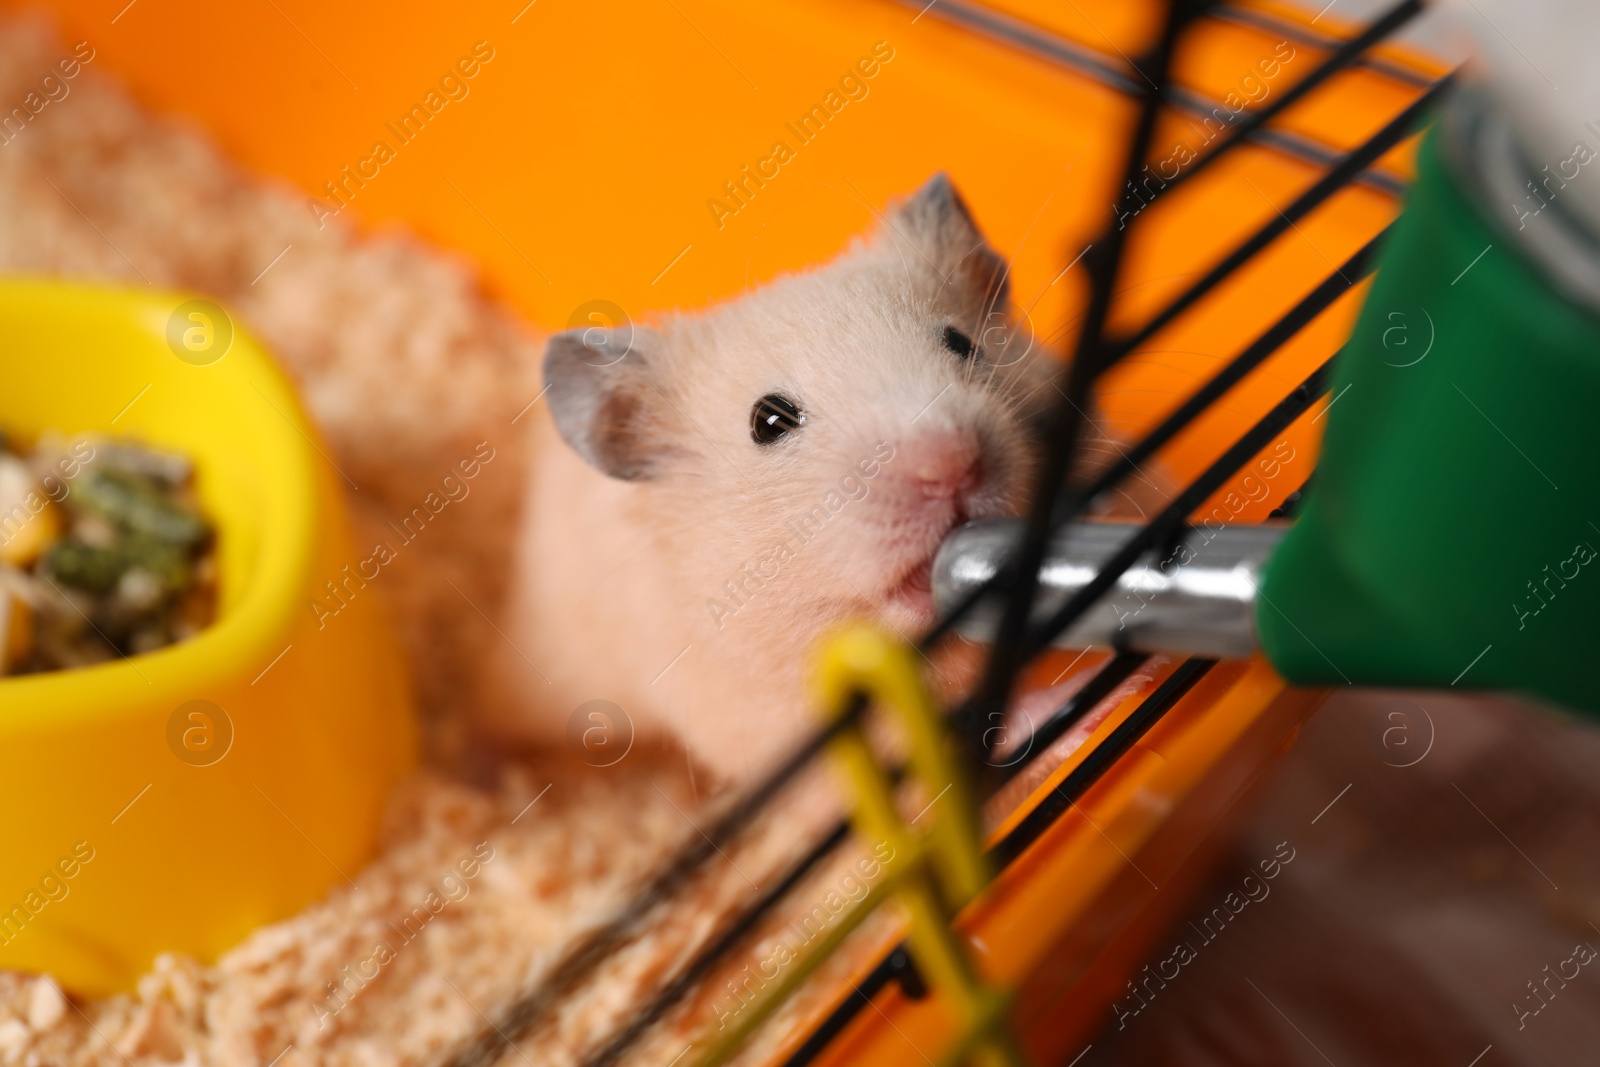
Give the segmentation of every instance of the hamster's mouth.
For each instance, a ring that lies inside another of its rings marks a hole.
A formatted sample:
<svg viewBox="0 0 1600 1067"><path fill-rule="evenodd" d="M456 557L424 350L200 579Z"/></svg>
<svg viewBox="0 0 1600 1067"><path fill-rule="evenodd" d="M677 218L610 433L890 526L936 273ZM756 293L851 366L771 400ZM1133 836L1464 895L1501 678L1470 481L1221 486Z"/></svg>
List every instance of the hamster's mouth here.
<svg viewBox="0 0 1600 1067"><path fill-rule="evenodd" d="M887 607L898 614L909 615L915 623L924 625L931 624L934 618L934 608L931 585L931 577L934 555L930 552L926 557L909 568L888 591L885 597Z"/></svg>
<svg viewBox="0 0 1600 1067"><path fill-rule="evenodd" d="M929 627L937 620L933 598L931 578L934 559L944 539L952 530L966 522L969 517L965 508L957 508L947 521L940 524L926 551L905 568L889 585L883 595L883 608L895 625L908 630Z"/></svg>

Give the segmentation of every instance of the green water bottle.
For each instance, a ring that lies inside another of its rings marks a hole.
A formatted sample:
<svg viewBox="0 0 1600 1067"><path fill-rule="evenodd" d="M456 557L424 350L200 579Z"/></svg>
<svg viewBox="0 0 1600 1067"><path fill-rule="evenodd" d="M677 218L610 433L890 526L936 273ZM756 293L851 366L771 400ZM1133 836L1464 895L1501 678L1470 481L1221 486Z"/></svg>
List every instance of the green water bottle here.
<svg viewBox="0 0 1600 1067"><path fill-rule="evenodd" d="M1338 361L1321 462L1298 521L1267 561L1255 612L1259 644L1286 678L1299 684L1372 684L1519 690L1571 708L1600 714L1600 134L1600 74L1587 50L1600 40L1600 14L1587 5L1548 3L1498 12L1517 21L1521 47L1484 28L1473 78L1447 103L1420 150L1419 170L1351 339Z"/></svg>
<svg viewBox="0 0 1600 1067"><path fill-rule="evenodd" d="M1449 99L1420 149L1417 179L1381 254L1377 274L1351 338L1338 359L1320 463L1295 524L1190 532L1180 553L1149 552L1055 639L1057 645L1232 657L1261 649L1288 681L1306 685L1452 686L1520 691L1577 710L1600 714L1600 64L1588 54L1600 39L1600 4L1472 0L1477 57L1464 88ZM1138 530L1133 526L1080 521L1051 538L1034 617L1042 621L1078 594ZM934 599L946 611L999 572L1021 535L1016 521L990 519L953 531L934 562ZM992 596L967 615L961 631L979 640L991 638L1000 607Z"/></svg>

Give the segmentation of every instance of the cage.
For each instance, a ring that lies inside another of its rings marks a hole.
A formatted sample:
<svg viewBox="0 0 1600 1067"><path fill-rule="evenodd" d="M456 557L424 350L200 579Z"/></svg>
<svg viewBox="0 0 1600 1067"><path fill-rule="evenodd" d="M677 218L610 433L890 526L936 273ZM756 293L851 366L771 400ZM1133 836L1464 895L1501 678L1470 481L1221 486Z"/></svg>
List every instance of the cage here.
<svg viewBox="0 0 1600 1067"><path fill-rule="evenodd" d="M834 250L888 199L942 168L954 174L1010 265L1036 344L1075 355L1052 454L1065 471L1078 437L1074 413L1094 399L1121 448L1098 484L1073 486L1034 514L1037 534L1094 503L1148 520L1129 530L1139 546L1102 569L1102 582L1194 521L1247 525L1289 515L1316 462L1329 362L1352 325L1380 239L1412 174L1415 139L1449 72L1384 40L1421 11L1407 0L1364 28L1264 0L1188 5L952 0L918 3L791 0L755 9L730 4L466 6L413 16L364 2L319 11L285 2L246 11L190 4L55 4L67 31L95 42L104 63L154 106L195 118L240 162L303 189L309 215L402 223L479 263L493 289L541 327L561 328L581 306L601 298L632 316L707 304ZM1029 586L984 690L951 720L984 753L977 717L1017 685L1082 684L1039 728L1027 755L978 777L993 818L982 839L993 882L946 900L975 1001L941 983L896 922L859 929L790 1002L776 980L730 1002L726 990L767 924L791 912L852 839L848 824L830 824L772 863L773 876L699 932L625 1024L591 1042L582 1062L615 1063L671 1031L683 1062L908 1063L956 1050L1008 1057L997 1021L1008 1020L1028 1061L1072 1063L1207 863L1232 809L1320 699L1287 686L1263 659L1173 660L1120 650L1063 655L1024 627ZM510 1057L674 897L694 890L698 871L750 828L863 714L859 700L749 794L727 801L690 845L644 883L638 896L457 1041L442 1061L468 1067ZM414 131L403 118L460 55L478 58L477 85ZM795 160L761 183L744 177L778 140L796 140ZM394 162L375 162L369 140L398 138ZM1052 748L1082 722L1093 726L1069 755ZM718 1044L730 1016L752 1045ZM1130 477L1145 479L1145 493L1119 495ZM857 68L859 91L834 91Z"/></svg>

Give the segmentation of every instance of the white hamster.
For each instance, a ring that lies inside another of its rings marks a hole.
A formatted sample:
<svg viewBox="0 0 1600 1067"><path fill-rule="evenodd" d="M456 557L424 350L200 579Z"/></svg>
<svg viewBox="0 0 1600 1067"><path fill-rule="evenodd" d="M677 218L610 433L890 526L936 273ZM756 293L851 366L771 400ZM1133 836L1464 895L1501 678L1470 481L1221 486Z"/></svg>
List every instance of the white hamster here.
<svg viewBox="0 0 1600 1067"><path fill-rule="evenodd" d="M912 638L934 620L928 579L931 558L949 529L971 518L1017 512L1025 504L1037 450L1030 424L1054 397L1052 357L1011 327L1004 260L988 246L949 179L939 174L891 212L880 227L825 266L787 277L701 314L670 317L655 325L563 332L548 342L511 601L505 672L516 699L496 727L555 739L579 704L602 698L622 708L638 732L679 737L699 762L727 781L747 780L817 724L805 686L811 646L821 631L849 616L872 616Z"/></svg>

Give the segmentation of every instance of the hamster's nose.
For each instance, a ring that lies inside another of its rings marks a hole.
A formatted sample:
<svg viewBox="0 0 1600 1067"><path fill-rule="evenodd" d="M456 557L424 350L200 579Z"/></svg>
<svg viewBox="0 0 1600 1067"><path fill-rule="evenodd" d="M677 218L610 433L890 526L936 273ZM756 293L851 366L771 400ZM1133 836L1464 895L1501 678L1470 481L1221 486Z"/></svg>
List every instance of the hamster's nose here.
<svg viewBox="0 0 1600 1067"><path fill-rule="evenodd" d="M943 435L916 442L911 451L911 476L923 494L930 498L952 498L971 490L980 484L983 476L981 451L976 440L964 435Z"/></svg>

